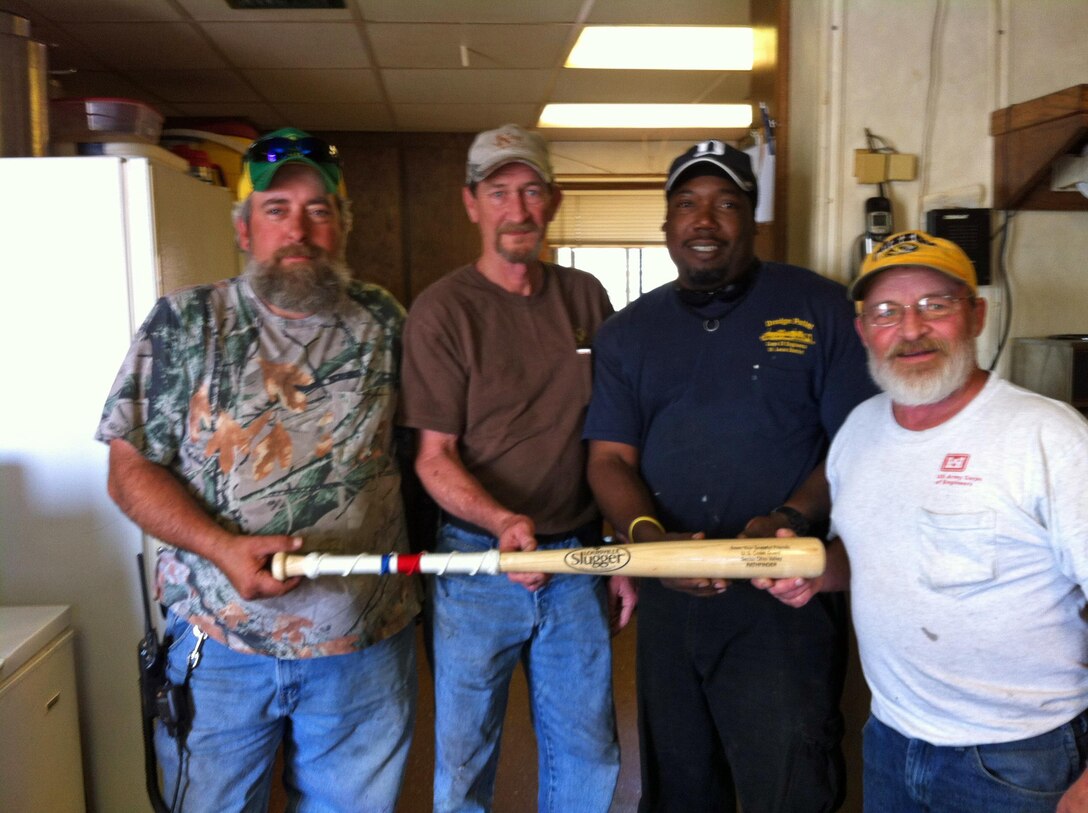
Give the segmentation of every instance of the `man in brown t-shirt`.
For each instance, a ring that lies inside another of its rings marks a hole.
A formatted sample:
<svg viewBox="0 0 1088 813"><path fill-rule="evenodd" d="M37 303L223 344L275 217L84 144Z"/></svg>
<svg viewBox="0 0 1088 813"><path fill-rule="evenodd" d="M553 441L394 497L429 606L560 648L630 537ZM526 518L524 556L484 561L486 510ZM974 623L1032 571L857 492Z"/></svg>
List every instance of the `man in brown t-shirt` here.
<svg viewBox="0 0 1088 813"><path fill-rule="evenodd" d="M469 152L463 203L481 235L481 254L475 263L453 271L424 291L412 306L404 334L402 422L419 430L417 475L443 512L436 545L439 551L526 550L599 544L601 520L586 483L582 425L591 390L591 345L598 326L613 311L602 285L589 274L539 260L544 233L561 201L543 139L512 124L478 135ZM491 804L509 682L518 660L524 662L538 743L540 811L608 811L618 774L619 754L611 696L610 614L617 629L629 620L635 602L627 579L611 579L610 589L595 577L524 574L509 576L446 576L433 581L428 610L433 626L436 721L435 811L488 810Z"/></svg>

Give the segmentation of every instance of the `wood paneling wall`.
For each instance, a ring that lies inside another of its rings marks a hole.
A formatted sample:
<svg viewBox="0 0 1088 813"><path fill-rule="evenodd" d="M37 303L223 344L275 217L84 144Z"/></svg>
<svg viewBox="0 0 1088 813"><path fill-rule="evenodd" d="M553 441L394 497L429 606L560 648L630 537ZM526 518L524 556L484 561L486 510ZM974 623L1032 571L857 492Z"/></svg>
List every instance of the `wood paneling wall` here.
<svg viewBox="0 0 1088 813"><path fill-rule="evenodd" d="M466 158L474 134L323 132L318 135L337 145L341 153L349 197L352 201L353 229L348 239L347 258L355 274L363 280L379 284L391 291L407 308L422 289L447 272L474 260L479 254L479 233L466 215L461 198Z"/></svg>

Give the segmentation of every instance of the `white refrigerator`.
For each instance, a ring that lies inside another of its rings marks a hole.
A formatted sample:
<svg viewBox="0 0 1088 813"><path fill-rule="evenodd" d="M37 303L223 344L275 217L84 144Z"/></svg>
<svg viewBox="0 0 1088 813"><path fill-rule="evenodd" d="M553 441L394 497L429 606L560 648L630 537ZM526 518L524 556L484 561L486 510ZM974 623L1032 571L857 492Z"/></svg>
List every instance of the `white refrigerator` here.
<svg viewBox="0 0 1088 813"><path fill-rule="evenodd" d="M0 606L70 605L74 633L81 739L88 810L115 813L150 810L144 785L136 647L143 630L135 556L143 545L140 532L115 507L106 494L107 449L93 439L103 403L132 336L158 296L177 287L234 276L240 267L230 222L231 196L226 189L210 186L151 158L96 157L0 158L0 351L3 355L0 395ZM19 732L3 731L4 740L17 740Z"/></svg>

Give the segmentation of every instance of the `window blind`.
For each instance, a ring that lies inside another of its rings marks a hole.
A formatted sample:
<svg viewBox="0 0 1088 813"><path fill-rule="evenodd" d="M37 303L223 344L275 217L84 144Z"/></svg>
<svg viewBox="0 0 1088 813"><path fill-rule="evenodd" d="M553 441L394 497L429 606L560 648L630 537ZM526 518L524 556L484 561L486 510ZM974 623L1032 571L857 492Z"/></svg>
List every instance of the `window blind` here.
<svg viewBox="0 0 1088 813"><path fill-rule="evenodd" d="M562 203L548 231L548 242L554 246L625 246L664 245L664 235L661 229L665 214L665 198L662 189L648 190L564 190Z"/></svg>

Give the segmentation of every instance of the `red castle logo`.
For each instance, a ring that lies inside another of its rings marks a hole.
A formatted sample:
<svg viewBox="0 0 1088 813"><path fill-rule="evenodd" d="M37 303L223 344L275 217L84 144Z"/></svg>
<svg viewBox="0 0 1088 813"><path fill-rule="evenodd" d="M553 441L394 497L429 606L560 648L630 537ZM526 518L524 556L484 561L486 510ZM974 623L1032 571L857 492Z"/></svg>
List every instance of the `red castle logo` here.
<svg viewBox="0 0 1088 813"><path fill-rule="evenodd" d="M947 454L940 468L941 471L950 472L962 472L966 470L970 456L966 454Z"/></svg>

